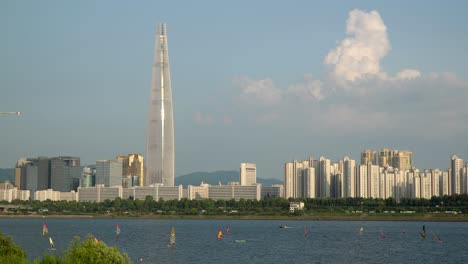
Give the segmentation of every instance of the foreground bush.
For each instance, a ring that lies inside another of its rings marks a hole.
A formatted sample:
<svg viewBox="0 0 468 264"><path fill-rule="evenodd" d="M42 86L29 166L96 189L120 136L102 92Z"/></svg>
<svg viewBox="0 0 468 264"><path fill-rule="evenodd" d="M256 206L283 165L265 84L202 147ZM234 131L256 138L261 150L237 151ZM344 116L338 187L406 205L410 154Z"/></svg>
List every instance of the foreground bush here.
<svg viewBox="0 0 468 264"><path fill-rule="evenodd" d="M93 236L90 235L81 242L79 237L75 237L68 250L64 254L63 256L57 256L49 253L40 259L37 259L32 263L37 264L95 264L130 264L131 262L127 254L120 252L117 247L108 247L104 242L95 240ZM25 251L14 243L10 237L4 237L2 233L0 233L0 264L28 264Z"/></svg>
<svg viewBox="0 0 468 264"><path fill-rule="evenodd" d="M20 247L15 244L14 243L10 237L5 237L0 231L0 263L16 263L20 264L27 263L27 260L25 251Z"/></svg>
<svg viewBox="0 0 468 264"><path fill-rule="evenodd" d="M92 263L107 264L126 264L131 263L129 258L127 254L120 252L117 247L108 247L105 243L101 241L97 242L94 237L90 235L86 239L81 242L79 238L76 236L70 247L65 254L63 258L63 263L70 264L88 264Z"/></svg>

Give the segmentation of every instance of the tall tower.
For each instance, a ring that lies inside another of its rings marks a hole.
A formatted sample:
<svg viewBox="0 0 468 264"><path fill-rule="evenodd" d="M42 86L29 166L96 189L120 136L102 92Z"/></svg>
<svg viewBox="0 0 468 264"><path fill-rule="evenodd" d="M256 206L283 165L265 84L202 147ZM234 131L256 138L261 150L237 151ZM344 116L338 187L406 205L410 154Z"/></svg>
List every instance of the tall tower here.
<svg viewBox="0 0 468 264"><path fill-rule="evenodd" d="M147 149L145 186L161 183L167 186L174 186L174 136L173 119L172 98L167 38L166 24L158 24L156 34L154 53L154 61L152 67L152 76L147 129Z"/></svg>

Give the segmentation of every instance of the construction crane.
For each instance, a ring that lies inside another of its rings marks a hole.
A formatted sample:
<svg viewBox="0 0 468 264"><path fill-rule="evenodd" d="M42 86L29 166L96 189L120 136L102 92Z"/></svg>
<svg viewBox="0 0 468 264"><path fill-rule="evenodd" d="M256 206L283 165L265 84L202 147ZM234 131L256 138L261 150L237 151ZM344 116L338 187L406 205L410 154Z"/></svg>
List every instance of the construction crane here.
<svg viewBox="0 0 468 264"><path fill-rule="evenodd" d="M0 112L0 115L19 115L17 116L21 115L21 112Z"/></svg>

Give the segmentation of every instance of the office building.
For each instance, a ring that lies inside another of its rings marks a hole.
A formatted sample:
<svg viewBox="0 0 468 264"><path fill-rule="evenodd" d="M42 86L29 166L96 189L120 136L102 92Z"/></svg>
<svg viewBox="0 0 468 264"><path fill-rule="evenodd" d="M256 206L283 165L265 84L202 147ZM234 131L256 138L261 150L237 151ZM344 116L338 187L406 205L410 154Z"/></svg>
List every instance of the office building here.
<svg viewBox="0 0 468 264"><path fill-rule="evenodd" d="M74 190L78 187L81 174L82 170L80 166L80 158L77 157L62 156L58 157L50 158L50 189L53 189L54 191L67 192Z"/></svg>
<svg viewBox="0 0 468 264"><path fill-rule="evenodd" d="M144 160L143 155L139 154L132 153L127 155L121 155L117 156L116 160L122 161L122 172L124 180L123 186L126 187L143 186L145 181L144 180Z"/></svg>
<svg viewBox="0 0 468 264"><path fill-rule="evenodd" d="M241 163L240 166L240 185L249 185L256 184L256 164L252 163Z"/></svg>
<svg viewBox="0 0 468 264"><path fill-rule="evenodd" d="M122 161L116 160L97 160L96 163L96 185L104 185L104 187L109 187L122 186Z"/></svg>

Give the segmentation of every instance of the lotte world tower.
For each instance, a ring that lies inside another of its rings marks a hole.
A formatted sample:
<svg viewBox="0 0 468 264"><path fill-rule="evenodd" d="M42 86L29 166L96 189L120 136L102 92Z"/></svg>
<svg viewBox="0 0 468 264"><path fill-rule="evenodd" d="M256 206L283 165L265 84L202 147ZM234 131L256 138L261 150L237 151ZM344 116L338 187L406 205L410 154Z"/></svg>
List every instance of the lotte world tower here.
<svg viewBox="0 0 468 264"><path fill-rule="evenodd" d="M172 97L168 51L166 24L158 24L156 34L154 53L154 59L152 67L152 76L147 128L147 146L146 161L145 186L162 183L165 186L174 186L174 138L173 115Z"/></svg>

